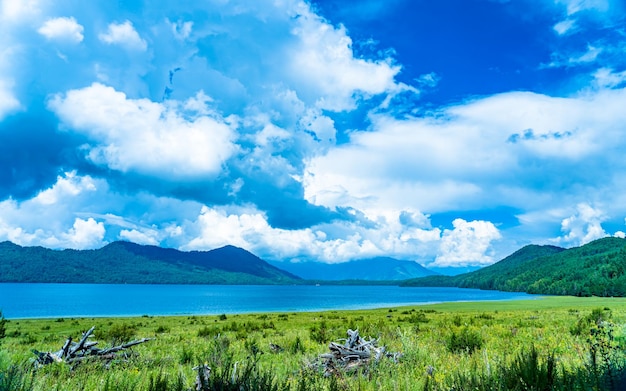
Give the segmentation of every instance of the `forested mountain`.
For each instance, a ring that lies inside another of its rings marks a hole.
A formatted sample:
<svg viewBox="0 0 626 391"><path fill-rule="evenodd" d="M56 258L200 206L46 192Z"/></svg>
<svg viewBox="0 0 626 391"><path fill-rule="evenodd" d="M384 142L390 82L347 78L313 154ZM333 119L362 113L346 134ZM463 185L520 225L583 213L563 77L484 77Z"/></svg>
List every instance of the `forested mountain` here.
<svg viewBox="0 0 626 391"><path fill-rule="evenodd" d="M186 252L153 246L145 246L127 242L114 242L100 249L94 250L52 250L41 247L22 247L10 242L1 242L0 247L0 282L124 283L233 284L274 284L299 282L299 278L271 265L245 250L232 246L228 246L209 251L196 251Z"/></svg>
<svg viewBox="0 0 626 391"><path fill-rule="evenodd" d="M300 263L282 262L272 262L273 265L308 280L325 280L329 281L348 280L381 281L393 281L402 280L438 274L427 269L416 262L410 261L404 261L388 257L376 257L347 262L331 264L316 262L304 262Z"/></svg>
<svg viewBox="0 0 626 391"><path fill-rule="evenodd" d="M519 250L498 263L473 272L451 277L443 276L426 277L405 281L402 286L450 286L545 294L587 296L626 296L626 239L616 238L603 238L579 247L564 249L558 247L529 245Z"/></svg>

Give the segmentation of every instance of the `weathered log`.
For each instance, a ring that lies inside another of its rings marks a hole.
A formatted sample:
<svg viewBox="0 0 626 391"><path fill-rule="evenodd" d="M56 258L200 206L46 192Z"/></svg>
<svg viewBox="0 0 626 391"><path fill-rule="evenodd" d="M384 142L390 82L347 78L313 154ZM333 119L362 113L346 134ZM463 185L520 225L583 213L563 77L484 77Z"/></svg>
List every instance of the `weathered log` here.
<svg viewBox="0 0 626 391"><path fill-rule="evenodd" d="M81 339L78 344L77 344L71 348L70 347L69 354L67 355L71 356L75 354L78 351L82 349L86 341L91 335L95 329L95 326L92 326L88 331L84 333Z"/></svg>
<svg viewBox="0 0 626 391"><path fill-rule="evenodd" d="M68 338L61 349L56 352L40 352L34 349L33 352L37 357L35 361L36 365L46 365L55 362L64 362L70 364L76 364L91 359L97 359L108 363L111 361L119 358L117 353L125 350L139 344L152 340L152 338L145 338L128 342L120 345L103 349L99 349L95 347L98 343L97 341L87 341L92 335L95 329L95 326L85 332L78 343L73 343L71 337Z"/></svg>
<svg viewBox="0 0 626 391"><path fill-rule="evenodd" d="M348 338L342 343L331 342L329 345L330 352L322 354L318 356L318 364L324 371L324 376L329 376L341 372L354 372L359 368L365 366L371 362L377 362L384 357L392 358L396 363L401 354L397 353L387 353L385 347L377 347L377 339L366 340L359 336L358 330L353 330L349 329L347 332Z"/></svg>

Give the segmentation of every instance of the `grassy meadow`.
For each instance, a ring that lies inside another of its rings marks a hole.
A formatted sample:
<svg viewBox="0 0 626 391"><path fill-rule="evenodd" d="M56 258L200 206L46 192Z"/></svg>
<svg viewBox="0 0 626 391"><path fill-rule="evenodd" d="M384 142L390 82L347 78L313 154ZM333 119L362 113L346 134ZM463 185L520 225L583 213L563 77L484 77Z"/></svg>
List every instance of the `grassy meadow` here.
<svg viewBox="0 0 626 391"><path fill-rule="evenodd" d="M22 319L6 321L4 337L0 341L0 390L195 390L196 366L207 363L211 370L211 383L204 389L229 390L538 390L560 389L583 390L625 389L626 298L604 298L546 297L537 300L469 303L452 303L370 310L171 317ZM64 363L54 363L33 369L34 349L41 351L58 351L69 336L76 340L91 326L96 326L95 337L101 347L150 336L154 340L129 349L126 358L115 360L106 366L98 361L82 363L72 368ZM318 355L328 352L328 344L346 337L348 328L359 330L362 337L378 338L378 346L385 346L387 352L398 352L403 355L396 361L383 357L380 361L361 367L350 373L341 371L331 376L324 376L319 366ZM270 350L270 344L279 345L283 351Z"/></svg>

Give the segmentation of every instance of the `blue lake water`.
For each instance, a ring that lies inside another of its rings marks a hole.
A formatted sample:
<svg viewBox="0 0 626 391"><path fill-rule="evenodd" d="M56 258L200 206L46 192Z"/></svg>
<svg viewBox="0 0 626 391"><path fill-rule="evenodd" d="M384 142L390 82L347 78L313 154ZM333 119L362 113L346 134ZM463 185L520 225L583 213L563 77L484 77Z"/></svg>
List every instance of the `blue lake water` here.
<svg viewBox="0 0 626 391"><path fill-rule="evenodd" d="M395 286L273 286L201 285L147 285L103 284L46 284L24 283L0 283L0 309L6 319L25 318L89 317L119 316L208 315L262 312L292 312L326 310L381 308L408 305L413 305L444 302L534 299L539 296L518 293L455 288L402 288Z"/></svg>

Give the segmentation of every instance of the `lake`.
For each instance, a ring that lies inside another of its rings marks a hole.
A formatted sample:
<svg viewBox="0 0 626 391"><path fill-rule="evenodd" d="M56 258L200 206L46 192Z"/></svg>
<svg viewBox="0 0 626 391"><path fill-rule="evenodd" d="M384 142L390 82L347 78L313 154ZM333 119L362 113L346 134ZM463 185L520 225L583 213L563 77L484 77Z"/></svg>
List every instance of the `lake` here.
<svg viewBox="0 0 626 391"><path fill-rule="evenodd" d="M520 293L454 288L403 288L395 286L255 286L223 285L154 285L110 284L50 284L28 283L0 283L0 309L6 319L27 318L95 317L190 315L209 315L262 312L290 312L378 308L446 302L473 301L488 301L533 299L539 296Z"/></svg>

